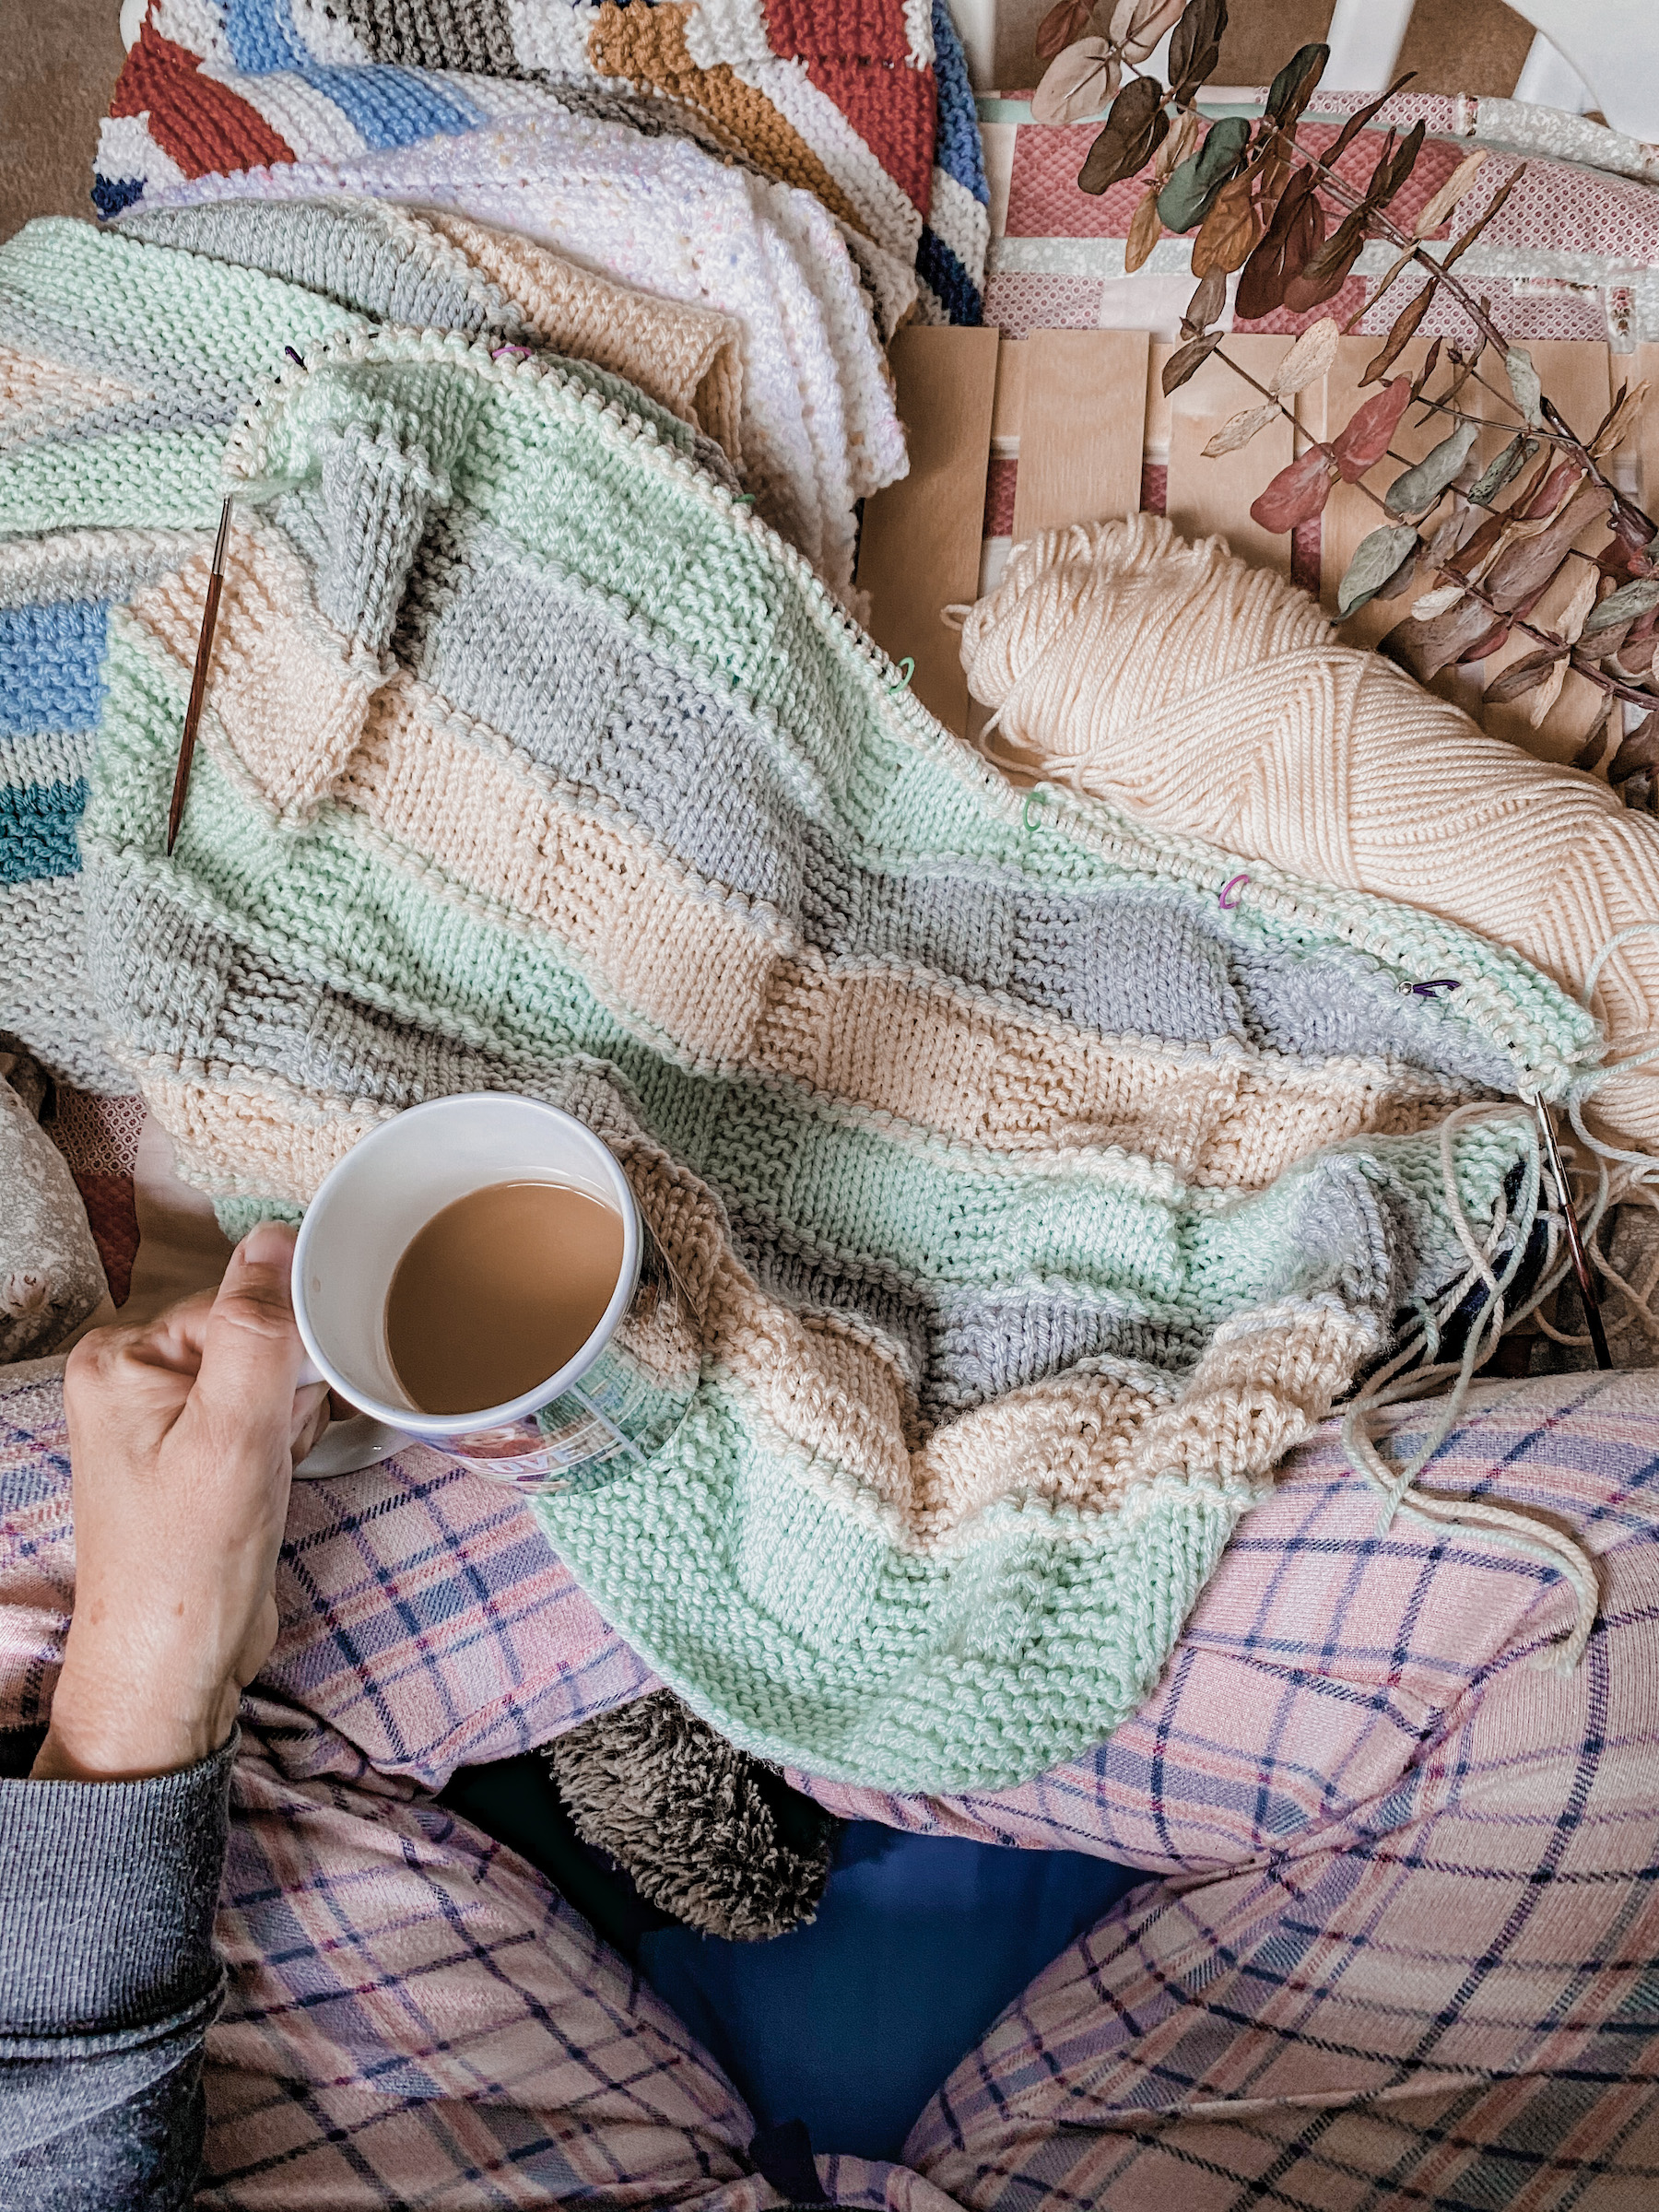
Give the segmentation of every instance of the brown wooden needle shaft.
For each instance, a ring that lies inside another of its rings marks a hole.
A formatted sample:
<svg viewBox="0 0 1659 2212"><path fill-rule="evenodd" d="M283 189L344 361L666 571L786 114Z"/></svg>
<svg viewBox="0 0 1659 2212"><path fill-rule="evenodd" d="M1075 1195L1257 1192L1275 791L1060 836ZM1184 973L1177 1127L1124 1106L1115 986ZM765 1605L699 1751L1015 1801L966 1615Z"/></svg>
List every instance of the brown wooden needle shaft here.
<svg viewBox="0 0 1659 2212"><path fill-rule="evenodd" d="M1542 1099L1536 1099L1535 1107L1551 1171L1561 1200L1565 1234L1597 1368L1609 1371L1613 1364L1602 1318L1599 1298L1589 1265L1549 1110Z"/></svg>
<svg viewBox="0 0 1659 2212"><path fill-rule="evenodd" d="M206 594L169 813L165 850L170 856L174 846L185 802L197 731L204 702L224 571L224 565L232 502L228 497L223 504L212 556Z"/></svg>

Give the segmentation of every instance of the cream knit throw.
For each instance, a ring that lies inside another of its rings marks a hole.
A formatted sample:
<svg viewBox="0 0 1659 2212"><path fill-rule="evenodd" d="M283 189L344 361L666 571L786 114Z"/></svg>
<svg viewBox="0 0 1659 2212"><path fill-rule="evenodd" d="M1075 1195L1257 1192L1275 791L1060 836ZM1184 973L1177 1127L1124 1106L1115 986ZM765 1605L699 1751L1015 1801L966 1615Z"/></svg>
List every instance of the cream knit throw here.
<svg viewBox="0 0 1659 2212"><path fill-rule="evenodd" d="M1143 513L1125 521L1047 533L1015 548L996 589L967 614L960 650L973 696L996 709L996 743L1020 762L1171 827L1313 878L1413 903L1508 944L1576 995L1606 940L1633 924L1659 922L1659 821L1629 811L1605 783L1484 735L1460 709L1427 692L1380 655L1343 646L1307 594L1235 558L1219 537L1187 545L1165 520ZM1659 931L1625 944L1603 969L1594 1006L1607 1031L1611 1062L1659 1041ZM1659 1140L1659 1062L1596 1088L1589 1117L1611 1135L1647 1146Z"/></svg>

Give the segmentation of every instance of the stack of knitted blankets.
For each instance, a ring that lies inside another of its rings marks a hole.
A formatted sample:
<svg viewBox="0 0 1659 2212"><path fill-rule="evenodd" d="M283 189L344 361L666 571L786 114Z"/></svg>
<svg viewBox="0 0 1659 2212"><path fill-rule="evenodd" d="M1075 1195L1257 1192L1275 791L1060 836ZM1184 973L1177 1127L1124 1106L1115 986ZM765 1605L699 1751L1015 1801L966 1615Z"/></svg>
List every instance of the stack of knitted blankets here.
<svg viewBox="0 0 1659 2212"><path fill-rule="evenodd" d="M556 1100L612 1144L684 1288L700 1340L701 1382L684 1423L641 1474L536 1508L561 1556L653 1668L731 1741L776 1759L896 1790L1010 1783L1103 1738L1145 1696L1229 1536L1286 1451L1426 1313L1447 1320L1471 1281L1471 1244L1501 1265L1527 1237L1536 1195L1530 1121L1514 1094L1559 1095L1600 1047L1591 1018L1523 959L1431 915L1252 864L1111 807L1015 791L929 717L807 562L746 501L707 431L601 370L501 336L512 305L450 239L406 249L375 209L324 272L311 211L267 206L235 241L181 214L168 243L37 224L0 253L0 303L26 426L0 464L5 596L39 773L12 808L79 847L88 1054L139 1088L228 1228L299 1209L357 1136L420 1098L497 1086ZM201 741L176 852L162 844L222 474L239 495ZM0 958L0 1027L48 1026L39 984L16 986L11 947Z"/></svg>
<svg viewBox="0 0 1659 2212"><path fill-rule="evenodd" d="M104 214L200 175L340 160L469 134L552 108L611 116L648 134L688 133L721 155L816 196L865 257L883 264L888 302L917 300L927 321L980 322L989 226L978 126L961 45L944 0L147 0L100 142L96 197Z"/></svg>

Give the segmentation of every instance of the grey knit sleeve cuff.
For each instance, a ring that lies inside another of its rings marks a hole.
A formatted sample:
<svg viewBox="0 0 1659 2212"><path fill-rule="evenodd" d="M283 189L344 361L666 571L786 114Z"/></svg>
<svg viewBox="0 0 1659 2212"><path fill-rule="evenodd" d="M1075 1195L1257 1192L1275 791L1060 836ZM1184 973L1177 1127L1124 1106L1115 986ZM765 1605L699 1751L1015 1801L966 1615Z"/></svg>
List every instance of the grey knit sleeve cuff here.
<svg viewBox="0 0 1659 2212"><path fill-rule="evenodd" d="M216 1756L182 1771L134 1782L0 1780L0 2050L45 2038L120 2032L177 2015L207 1997L218 1980L211 1934L228 1841L229 1778L239 1737L235 1734Z"/></svg>

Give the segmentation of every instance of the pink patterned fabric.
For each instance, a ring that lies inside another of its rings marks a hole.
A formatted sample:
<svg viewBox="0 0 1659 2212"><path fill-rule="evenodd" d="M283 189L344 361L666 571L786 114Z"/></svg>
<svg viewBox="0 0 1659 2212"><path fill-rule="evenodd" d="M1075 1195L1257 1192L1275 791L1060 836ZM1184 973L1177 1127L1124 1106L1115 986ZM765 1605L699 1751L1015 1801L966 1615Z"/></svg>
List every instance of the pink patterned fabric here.
<svg viewBox="0 0 1659 2212"><path fill-rule="evenodd" d="M1565 1677L1548 1665L1572 1601L1535 1558L1403 1515L1387 1533L1327 1426L1235 1537L1153 1700L1092 1757L1010 1792L960 1800L905 1801L818 1785L823 1802L909 1828L1114 1856L1152 1877L1037 1980L920 2114L900 2167L818 2154L830 2200L897 2212L1402 2212L1422 2205L1635 2211L1659 2192L1659 1378L1637 1373L1489 1386L1430 1467L1431 1488L1496 1497L1572 1526L1600 1561L1604 1604L1585 1664ZM512 1498L421 1452L372 1475L297 1491L278 1592L284 1628L275 1664L246 1702L220 1930L231 1994L209 2043L207 2206L685 2206L756 2212L780 2203L747 2155L755 2124L709 2057L535 1873L437 1805L430 1793L457 1762L512 1752L647 1687L647 1677L562 1574ZM28 1725L46 1712L73 1584L68 1472L59 1388L52 1377L0 1388L0 1724Z"/></svg>

